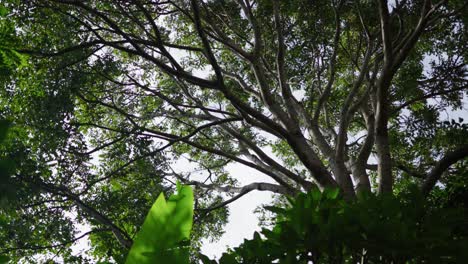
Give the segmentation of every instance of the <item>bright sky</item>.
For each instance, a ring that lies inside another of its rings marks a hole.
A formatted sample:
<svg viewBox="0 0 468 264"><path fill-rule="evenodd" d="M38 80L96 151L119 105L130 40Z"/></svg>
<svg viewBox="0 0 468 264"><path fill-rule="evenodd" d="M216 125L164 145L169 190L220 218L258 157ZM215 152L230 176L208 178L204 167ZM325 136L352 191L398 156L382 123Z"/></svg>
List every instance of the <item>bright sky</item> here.
<svg viewBox="0 0 468 264"><path fill-rule="evenodd" d="M202 249L202 253L211 258L214 257L219 258L226 249L227 246L234 247L242 243L245 238L249 239L253 237L253 233L260 230L257 217L253 212L260 205L270 202L272 197L271 192L252 191L246 195L229 205L230 213L228 223L224 228L225 232L224 234L218 242L210 243L208 241L204 241ZM272 182L270 178L252 169L242 165L234 164L228 166L227 170L237 179L242 186L254 182Z"/></svg>

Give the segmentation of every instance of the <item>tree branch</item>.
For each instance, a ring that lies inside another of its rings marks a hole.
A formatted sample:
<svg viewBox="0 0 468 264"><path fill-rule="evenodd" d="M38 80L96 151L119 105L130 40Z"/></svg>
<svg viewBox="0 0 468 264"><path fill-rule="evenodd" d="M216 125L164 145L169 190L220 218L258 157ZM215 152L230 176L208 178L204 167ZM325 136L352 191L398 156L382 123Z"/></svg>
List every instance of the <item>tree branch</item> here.
<svg viewBox="0 0 468 264"><path fill-rule="evenodd" d="M421 187L422 193L427 196L433 188L444 172L446 170L452 165L457 162L467 157L468 157L468 145L463 145L457 149L446 154L443 158L439 160L431 171L427 175Z"/></svg>
<svg viewBox="0 0 468 264"><path fill-rule="evenodd" d="M291 195L291 193L286 190L281 186L268 183L256 182L257 183L252 183L240 188L235 189L238 193L238 194L231 198L223 202L208 208L200 208L196 210L201 211L202 211L206 213L220 208L225 206L237 200L243 196L254 190L263 191L269 191L277 193L281 193L287 195Z"/></svg>
<svg viewBox="0 0 468 264"><path fill-rule="evenodd" d="M133 242L129 235L123 230L112 222L109 218L99 212L82 201L78 195L74 194L66 188L57 186L39 180L33 183L45 191L53 194L66 197L70 200L74 202L76 206L77 206L101 224L109 227L121 245L126 248L130 248Z"/></svg>
<svg viewBox="0 0 468 264"><path fill-rule="evenodd" d="M31 250L35 251L39 250L50 249L59 247L63 247L73 243L93 233L112 231L110 228L103 228L99 229L94 229L90 231L84 233L70 240L60 243L46 246L30 245L26 245L21 247L3 248L0 252L0 254L4 254L12 251L27 250Z"/></svg>

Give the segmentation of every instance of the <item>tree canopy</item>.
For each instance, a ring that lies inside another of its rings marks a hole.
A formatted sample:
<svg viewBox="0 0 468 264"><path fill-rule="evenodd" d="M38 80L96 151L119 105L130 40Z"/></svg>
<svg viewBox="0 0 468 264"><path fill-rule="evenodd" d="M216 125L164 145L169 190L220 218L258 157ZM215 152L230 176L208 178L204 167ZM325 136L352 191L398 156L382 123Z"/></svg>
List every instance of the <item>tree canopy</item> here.
<svg viewBox="0 0 468 264"><path fill-rule="evenodd" d="M1 158L12 160L15 169L4 185L15 193L1 198L0 221L1 254L8 254L13 260L32 261L40 254L45 259L60 256L67 262L85 262L94 259L122 262L149 208L162 191L173 193L176 180L195 187L194 249L200 246L200 237L219 238L228 214L226 206L251 191L268 191L283 197L310 191L315 188L338 188L345 201L354 202L360 194L372 192L381 195L404 193L411 186L417 186L425 199L434 206L466 207L467 187L468 125L462 118L454 117L455 111L466 111L468 35L466 31L467 7L464 0L356 1L336 0L329 1L229 0L218 1L154 0L105 1L43 0L20 1L6 0L0 10L0 83L0 118L12 121L9 135L1 147ZM256 170L269 177L270 181L239 185L235 175L226 172L226 165L238 163ZM91 250L77 257L68 246L88 236ZM192 171L180 171L180 165L190 163ZM90 227L89 232L79 232L78 223Z"/></svg>

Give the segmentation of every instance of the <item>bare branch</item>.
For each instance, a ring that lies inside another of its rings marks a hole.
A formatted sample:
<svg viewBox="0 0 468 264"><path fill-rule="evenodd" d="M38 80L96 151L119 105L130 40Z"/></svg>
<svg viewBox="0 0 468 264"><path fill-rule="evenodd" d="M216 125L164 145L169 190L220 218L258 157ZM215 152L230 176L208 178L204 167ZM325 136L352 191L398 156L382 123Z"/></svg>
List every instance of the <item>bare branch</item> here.
<svg viewBox="0 0 468 264"><path fill-rule="evenodd" d="M336 60L338 52L340 35L341 33L341 24L340 26L341 20L339 14L339 10L336 8L334 8L335 16L335 32L333 42L333 52L330 59L328 67L328 72L329 76L327 84L319 99L313 115L313 122L316 123L319 118L320 112L323 106L326 102L331 92L331 90L335 80L336 68Z"/></svg>
<svg viewBox="0 0 468 264"><path fill-rule="evenodd" d="M37 251L46 249L50 249L57 248L67 246L91 234L95 233L113 231L109 228L103 228L99 229L94 229L84 233L72 239L65 242L50 245L46 246L32 245L27 245L19 247L7 248L3 248L0 252L0 254L3 254L14 251L30 250Z"/></svg>
<svg viewBox="0 0 468 264"><path fill-rule="evenodd" d="M296 106L287 78L285 66L285 54L286 50L284 42L283 29L279 8L280 2L279 0L273 0L274 18L278 45L277 50L277 54L276 58L278 77L282 95L288 112L291 119L296 125L298 122L298 115L295 108L301 106Z"/></svg>
<svg viewBox="0 0 468 264"><path fill-rule="evenodd" d="M36 179L36 181L32 183L45 191L56 195L63 196L74 202L76 206L77 206L97 221L102 224L109 227L121 245L126 248L130 248L132 244L132 240L128 234L124 230L119 227L107 217L92 207L82 201L80 197L72 192L66 188L53 185Z"/></svg>
<svg viewBox="0 0 468 264"><path fill-rule="evenodd" d="M412 99L407 101L400 105L395 109L393 109L392 114L396 114L401 110L404 108L409 106L417 102L421 101L438 96L443 95L447 95L454 92L465 90L468 88L468 86L464 85L465 86L458 87L451 89L439 91L434 91L418 97Z"/></svg>
<svg viewBox="0 0 468 264"><path fill-rule="evenodd" d="M379 10L380 21L381 29L382 40L384 53L384 59L386 63L391 64L393 51L392 44L389 21L390 20L387 0L379 0L378 4Z"/></svg>
<svg viewBox="0 0 468 264"><path fill-rule="evenodd" d="M237 200L243 196L254 190L263 191L269 191L277 193L281 193L287 195L291 195L291 193L289 192L284 192L287 190L284 190L282 186L274 185L275 184L256 182L258 183L252 183L241 188L237 189L238 193L238 194L231 198L221 203L208 208L199 208L196 210L204 212L209 212L223 207Z"/></svg>
<svg viewBox="0 0 468 264"><path fill-rule="evenodd" d="M433 169L428 173L421 187L421 189L424 195L428 195L442 175L450 166L459 161L467 157L468 157L468 145L463 145L455 150L448 153L441 159L437 162Z"/></svg>

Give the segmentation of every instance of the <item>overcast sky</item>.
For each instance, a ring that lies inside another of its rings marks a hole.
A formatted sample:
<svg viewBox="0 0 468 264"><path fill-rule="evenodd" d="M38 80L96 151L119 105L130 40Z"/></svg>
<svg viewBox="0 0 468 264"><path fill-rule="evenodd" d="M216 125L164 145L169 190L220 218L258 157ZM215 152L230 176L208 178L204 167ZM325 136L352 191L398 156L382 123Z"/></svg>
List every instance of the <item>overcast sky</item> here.
<svg viewBox="0 0 468 264"><path fill-rule="evenodd" d="M242 243L245 238L252 238L254 231L259 231L257 215L255 215L253 211L262 204L267 203L272 199L271 192L252 191L229 205L230 213L228 223L224 228L225 232L224 234L218 242L210 243L205 240L202 249L202 253L212 258L214 257L219 258L223 252L225 252L227 246L234 247ZM270 178L265 176L257 171L242 165L234 164L228 166L227 170L230 172L231 176L235 177L239 182L241 186L254 182L272 182Z"/></svg>

